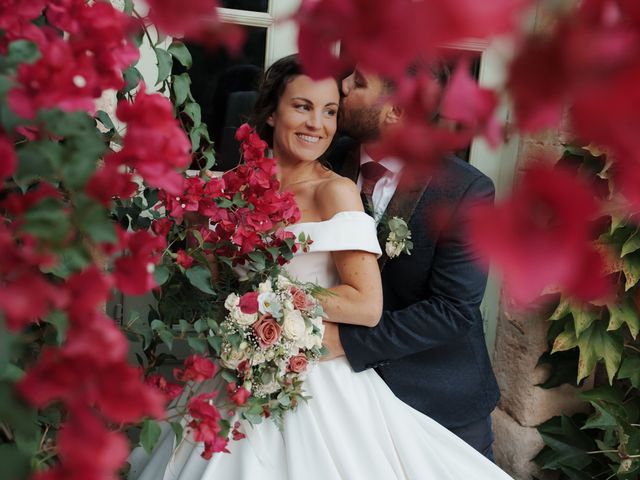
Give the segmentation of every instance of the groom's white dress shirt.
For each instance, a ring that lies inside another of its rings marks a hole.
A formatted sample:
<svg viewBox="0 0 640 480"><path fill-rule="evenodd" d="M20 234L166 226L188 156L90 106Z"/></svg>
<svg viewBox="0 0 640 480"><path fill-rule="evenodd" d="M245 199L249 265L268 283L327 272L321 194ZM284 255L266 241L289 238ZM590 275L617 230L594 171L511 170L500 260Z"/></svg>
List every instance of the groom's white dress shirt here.
<svg viewBox="0 0 640 480"><path fill-rule="evenodd" d="M374 211L374 218L377 223L387 207L396 190L399 183L403 164L402 160L392 157L387 157L378 162L389 170L375 184L372 195L372 200ZM361 167L366 163L374 161L365 151L362 147L361 149L360 162ZM362 179L360 174L357 182L358 188L362 189Z"/></svg>

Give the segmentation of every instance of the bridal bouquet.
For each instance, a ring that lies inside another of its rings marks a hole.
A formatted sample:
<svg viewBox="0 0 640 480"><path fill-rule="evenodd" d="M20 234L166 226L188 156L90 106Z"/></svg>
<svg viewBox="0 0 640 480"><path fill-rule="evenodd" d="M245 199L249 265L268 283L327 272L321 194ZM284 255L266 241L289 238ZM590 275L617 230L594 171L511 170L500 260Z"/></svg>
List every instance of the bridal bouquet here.
<svg viewBox="0 0 640 480"><path fill-rule="evenodd" d="M264 418L272 416L278 422L285 411L295 409L300 399L305 399L302 388L303 381L310 368L323 355L322 338L324 328L322 322L324 316L322 307L313 294L318 287L294 282L280 274L274 282L270 278L259 284L258 288L241 296L233 293L226 298L225 304L228 314L219 327L216 337L221 339L220 352L220 363L224 369L222 375L229 383L228 389L229 398L237 406L242 417L253 423L259 423Z"/></svg>

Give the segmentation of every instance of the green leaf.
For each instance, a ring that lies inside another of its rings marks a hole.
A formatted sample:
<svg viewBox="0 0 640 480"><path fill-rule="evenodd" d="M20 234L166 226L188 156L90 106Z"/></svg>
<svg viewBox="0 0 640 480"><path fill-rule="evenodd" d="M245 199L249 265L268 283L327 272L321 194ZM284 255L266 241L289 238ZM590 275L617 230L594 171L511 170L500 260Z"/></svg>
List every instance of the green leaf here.
<svg viewBox="0 0 640 480"><path fill-rule="evenodd" d="M27 40L16 40L9 44L7 57L4 59L5 67L14 68L21 64L30 64L34 63L39 59L41 55L36 44L34 42Z"/></svg>
<svg viewBox="0 0 640 480"><path fill-rule="evenodd" d="M123 72L125 83L125 87L120 91L123 93L127 93L137 87L139 83L143 80L143 77L136 67L132 65Z"/></svg>
<svg viewBox="0 0 640 480"><path fill-rule="evenodd" d="M547 389L554 388L566 383L570 384L575 386L579 353L579 349L569 349L571 350L554 353L552 356L549 352L545 352L538 360L537 366L548 365L550 370L549 375L545 381L535 386Z"/></svg>
<svg viewBox="0 0 640 480"><path fill-rule="evenodd" d="M115 126L108 113L102 110L98 110L95 115L95 118L102 123L104 127L108 130L115 130Z"/></svg>
<svg viewBox="0 0 640 480"><path fill-rule="evenodd" d="M640 252L635 252L626 256L622 260L622 269L625 275L626 280L625 287L625 291L627 291L631 288L637 284L640 279Z"/></svg>
<svg viewBox="0 0 640 480"><path fill-rule="evenodd" d="M128 15L131 16L133 11L133 1L135 0L124 0L124 7L123 12Z"/></svg>
<svg viewBox="0 0 640 480"><path fill-rule="evenodd" d="M609 413L601 406L597 403L594 403L593 405L596 411L589 418L581 428L583 429L591 429L595 428L605 430L610 428L617 427L618 422L614 416Z"/></svg>
<svg viewBox="0 0 640 480"><path fill-rule="evenodd" d="M172 85L175 97L175 105L180 106L186 101L190 93L190 89L191 79L187 73L184 73L180 75L174 75L172 78Z"/></svg>
<svg viewBox="0 0 640 480"><path fill-rule="evenodd" d="M154 278L158 286L164 285L171 275L171 269L165 265L157 265L154 271Z"/></svg>
<svg viewBox="0 0 640 480"><path fill-rule="evenodd" d="M608 332L601 321L595 321L578 339L578 345L580 349L580 358L578 366L578 382L587 377L592 371L599 360L604 360L605 365L608 375L610 383L611 382L620 365L623 346L623 339L620 332Z"/></svg>
<svg viewBox="0 0 640 480"><path fill-rule="evenodd" d="M191 326L192 327L190 323L183 319L179 319L179 321L178 322L181 334L185 334L186 332L191 330Z"/></svg>
<svg viewBox="0 0 640 480"><path fill-rule="evenodd" d="M551 353L561 352L572 349L578 346L578 342L573 325L567 324L565 327L565 331L559 334L554 341L553 346Z"/></svg>
<svg viewBox="0 0 640 480"><path fill-rule="evenodd" d="M145 420L142 426L142 430L140 436L140 441L144 449L150 454L151 454L157 443L160 437L161 433L161 429L159 425L156 421L150 420Z"/></svg>
<svg viewBox="0 0 640 480"><path fill-rule="evenodd" d="M188 102L190 103L185 104L184 109L185 114L189 116L193 122L194 126L198 127L201 123L201 109L198 104L193 102Z"/></svg>
<svg viewBox="0 0 640 480"><path fill-rule="evenodd" d="M174 336L169 330L165 328L166 329L160 330L157 332L159 337L164 344L165 344L171 351L173 346Z"/></svg>
<svg viewBox="0 0 640 480"><path fill-rule="evenodd" d="M204 267L200 266L195 266L186 270L185 274L191 284L202 292L214 295L217 293L211 288L211 274L210 270Z"/></svg>
<svg viewBox="0 0 640 480"><path fill-rule="evenodd" d="M191 68L192 64L192 57L188 49L185 44L179 41L174 40L167 51L187 69Z"/></svg>
<svg viewBox="0 0 640 480"><path fill-rule="evenodd" d="M222 341L221 337L215 336L208 336L207 341L217 354L219 355L221 351Z"/></svg>
<svg viewBox="0 0 640 480"><path fill-rule="evenodd" d="M203 354L207 352L206 344L204 340L197 337L195 337L189 336L191 337L187 337L187 342L191 349L197 352L198 353Z"/></svg>
<svg viewBox="0 0 640 480"><path fill-rule="evenodd" d="M54 243L62 243L66 238L71 225L67 214L65 213L59 200L52 198L46 198L39 202L26 213L24 217L24 221L23 230L30 233L39 238Z"/></svg>
<svg viewBox="0 0 640 480"><path fill-rule="evenodd" d="M50 323L56 328L56 338L58 346L61 346L64 342L69 324L67 315L63 312L59 311L54 311L48 315L47 320Z"/></svg>
<svg viewBox="0 0 640 480"><path fill-rule="evenodd" d="M150 325L152 330L155 331L167 330L166 324L162 321L158 319L155 319L151 321Z"/></svg>
<svg viewBox="0 0 640 480"><path fill-rule="evenodd" d="M158 85L165 81L171 73L172 67L173 62L171 54L164 49L155 47L154 50L157 59L158 73L158 77L156 83Z"/></svg>
<svg viewBox="0 0 640 480"><path fill-rule="evenodd" d="M558 305L552 314L549 319L555 321L560 319L571 313L572 305L571 300L567 297L563 296L558 304Z"/></svg>
<svg viewBox="0 0 640 480"><path fill-rule="evenodd" d="M0 465L2 465L3 474L3 478L10 479L18 479L29 478L31 470L30 459L29 457L19 450L15 444L8 444L0 444Z"/></svg>
<svg viewBox="0 0 640 480"><path fill-rule="evenodd" d="M553 451L553 455L549 455L545 460L542 468L549 469L558 469L565 466L581 469L585 467L591 463L591 459L587 452L594 449L595 445L588 435L581 431L571 418L562 415L560 418L556 417L546 422L538 427L539 432L545 444Z"/></svg>
<svg viewBox="0 0 640 480"><path fill-rule="evenodd" d="M194 328L197 333L201 333L205 331L208 327L206 320L201 318L201 319L196 320L193 325Z"/></svg>
<svg viewBox="0 0 640 480"><path fill-rule="evenodd" d="M86 198L78 201L78 207L74 212L74 221L78 229L89 236L93 240L97 242L116 243L117 237L113 221L109 217L108 213L104 207L96 202L92 201Z"/></svg>
<svg viewBox="0 0 640 480"><path fill-rule="evenodd" d="M636 389L640 389L640 356L627 356L623 361L618 373L618 378L623 379L629 379L631 383Z"/></svg>
<svg viewBox="0 0 640 480"><path fill-rule="evenodd" d="M594 321L599 317L599 313L589 306L587 304L586 306L582 306L572 311L574 319L576 335L579 338L582 333L589 328Z"/></svg>
<svg viewBox="0 0 640 480"><path fill-rule="evenodd" d="M182 424L179 422L170 422L170 424L175 435L175 444L178 445L182 439L183 435L183 429L184 431Z"/></svg>
<svg viewBox="0 0 640 480"><path fill-rule="evenodd" d="M626 240L622 247L620 256L623 257L627 255L640 249L640 229L638 229Z"/></svg>
<svg viewBox="0 0 640 480"><path fill-rule="evenodd" d="M607 305L610 313L610 318L608 330L617 330L624 324L626 323L634 339L637 337L640 330L640 316L632 300L627 298L622 302L617 304Z"/></svg>

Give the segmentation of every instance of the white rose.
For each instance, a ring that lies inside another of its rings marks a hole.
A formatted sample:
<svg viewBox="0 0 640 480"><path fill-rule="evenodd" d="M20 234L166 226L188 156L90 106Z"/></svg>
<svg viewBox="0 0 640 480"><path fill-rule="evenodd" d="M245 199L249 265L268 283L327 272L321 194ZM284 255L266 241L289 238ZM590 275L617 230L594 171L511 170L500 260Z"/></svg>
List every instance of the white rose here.
<svg viewBox="0 0 640 480"><path fill-rule="evenodd" d="M389 258L394 258L401 254L405 247L405 243L404 241L399 243L388 241L385 246L385 250Z"/></svg>
<svg viewBox="0 0 640 480"><path fill-rule="evenodd" d="M317 316L310 319L313 326L320 328L323 327L323 317L319 316Z"/></svg>
<svg viewBox="0 0 640 480"><path fill-rule="evenodd" d="M286 277L282 275L278 275L277 282L277 287L281 290L285 289L291 286L292 286L292 284L290 280Z"/></svg>
<svg viewBox="0 0 640 480"><path fill-rule="evenodd" d="M250 314L246 314L242 312L240 308L235 308L231 313L231 317L233 321L234 321L239 325L243 326L247 326L251 325L257 321L258 317L257 313Z"/></svg>
<svg viewBox="0 0 640 480"><path fill-rule="evenodd" d="M276 294L272 292L265 292L258 295L258 307L260 312L264 314L269 313L276 318L280 316L281 306L279 302Z"/></svg>
<svg viewBox="0 0 640 480"><path fill-rule="evenodd" d="M308 350L313 348L317 346L322 346L322 334L313 334L311 327L305 331L305 333L297 342L300 347ZM324 327L321 327L323 332Z"/></svg>
<svg viewBox="0 0 640 480"><path fill-rule="evenodd" d="M229 294L225 301L224 305L227 310L231 311L239 305L240 297L236 294L234 293L230 293L232 294Z"/></svg>
<svg viewBox="0 0 640 480"><path fill-rule="evenodd" d="M256 350L252 356L251 357L251 365L258 365L264 363L266 360L264 353L260 350Z"/></svg>
<svg viewBox="0 0 640 480"><path fill-rule="evenodd" d="M295 340L301 337L305 332L306 327L304 320L300 311L296 310L290 310L284 312L283 327L283 332L285 336L290 339Z"/></svg>
<svg viewBox="0 0 640 480"><path fill-rule="evenodd" d="M264 281L266 282L261 282L258 287L258 292L261 293L267 293L272 292L272 288L271 281L269 280Z"/></svg>
<svg viewBox="0 0 640 480"><path fill-rule="evenodd" d="M222 365L228 368L235 370L239 364L241 362L246 359L246 350L234 350L232 349L227 351L223 351L220 357Z"/></svg>

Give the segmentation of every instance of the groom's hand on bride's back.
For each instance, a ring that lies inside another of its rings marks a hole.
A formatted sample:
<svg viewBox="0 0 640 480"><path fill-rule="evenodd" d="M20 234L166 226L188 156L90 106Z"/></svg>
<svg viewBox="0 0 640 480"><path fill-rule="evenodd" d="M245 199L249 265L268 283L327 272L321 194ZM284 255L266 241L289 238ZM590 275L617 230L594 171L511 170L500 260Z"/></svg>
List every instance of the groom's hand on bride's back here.
<svg viewBox="0 0 640 480"><path fill-rule="evenodd" d="M323 338L323 345L327 348L328 352L321 360L330 360L345 355L345 353L340 340L338 325L331 322L324 322L325 328Z"/></svg>

